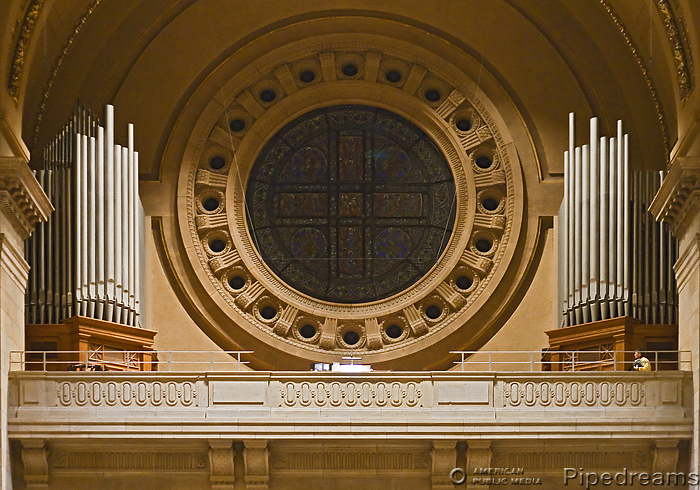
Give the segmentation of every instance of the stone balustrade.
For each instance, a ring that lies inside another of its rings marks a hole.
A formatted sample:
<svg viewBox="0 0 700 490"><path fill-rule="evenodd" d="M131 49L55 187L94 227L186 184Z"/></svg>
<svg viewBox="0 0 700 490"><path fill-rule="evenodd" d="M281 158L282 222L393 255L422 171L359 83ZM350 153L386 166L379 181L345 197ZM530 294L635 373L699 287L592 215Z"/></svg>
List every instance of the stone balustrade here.
<svg viewBox="0 0 700 490"><path fill-rule="evenodd" d="M316 437L387 438L484 437L497 438L585 437L598 438L603 430L607 437L670 437L688 439L692 432L692 388L690 372L663 372L649 373L533 373L383 372L352 374L293 372L257 372L235 373L11 372L9 429L11 438L31 438L129 436L210 437L214 434L230 437L251 437L263 434L268 438L303 437L305 432Z"/></svg>

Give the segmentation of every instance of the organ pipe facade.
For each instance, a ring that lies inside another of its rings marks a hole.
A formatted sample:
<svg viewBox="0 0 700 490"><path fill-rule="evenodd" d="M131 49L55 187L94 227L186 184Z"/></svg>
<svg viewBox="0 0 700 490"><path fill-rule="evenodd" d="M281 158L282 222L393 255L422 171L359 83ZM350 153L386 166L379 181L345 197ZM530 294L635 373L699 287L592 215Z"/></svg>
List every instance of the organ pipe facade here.
<svg viewBox="0 0 700 490"><path fill-rule="evenodd" d="M127 145L114 144L114 107L108 104L105 108L104 125L89 111L81 106L44 150L42 169L34 173L56 209L47 222L38 226L36 231L26 243L26 256L31 267L25 303L27 324L57 323L64 319L77 315L139 327L141 299L143 295L144 245L144 214L138 192L138 153L134 149L134 127L129 123Z"/></svg>
<svg viewBox="0 0 700 490"><path fill-rule="evenodd" d="M656 222L648 209L661 184L663 173L654 171L630 171L628 135L623 133L622 121L617 121L617 134L613 137L598 136L598 118L590 119L590 143L575 148L575 117L572 112L569 116L569 148L564 154L564 196L559 215L559 262L561 326L569 326L623 316L630 316L649 324L673 324L677 322L677 297L675 279L672 267L677 257L677 243L666 226Z"/></svg>

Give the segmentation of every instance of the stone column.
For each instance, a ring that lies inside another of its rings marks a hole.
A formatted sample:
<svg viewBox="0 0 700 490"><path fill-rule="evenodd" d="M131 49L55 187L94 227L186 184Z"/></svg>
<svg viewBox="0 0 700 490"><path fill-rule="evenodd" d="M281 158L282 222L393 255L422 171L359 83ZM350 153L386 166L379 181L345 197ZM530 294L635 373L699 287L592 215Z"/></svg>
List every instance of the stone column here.
<svg viewBox="0 0 700 490"><path fill-rule="evenodd" d="M9 445L7 435L8 373L10 369L10 351L24 350L24 301L29 267L24 258L24 240L29 237L37 222L46 220L53 208L22 157L0 157L0 488L11 489Z"/></svg>
<svg viewBox="0 0 700 490"><path fill-rule="evenodd" d="M700 321L700 157L675 158L662 185L650 206L650 210L657 220L666 222L679 243L679 257L674 267L679 295L678 338L679 351L689 351L690 363L681 364L680 369L691 369L693 373L694 436L691 445L691 473L699 473L700 439L699 435L700 419L700 345L699 341Z"/></svg>

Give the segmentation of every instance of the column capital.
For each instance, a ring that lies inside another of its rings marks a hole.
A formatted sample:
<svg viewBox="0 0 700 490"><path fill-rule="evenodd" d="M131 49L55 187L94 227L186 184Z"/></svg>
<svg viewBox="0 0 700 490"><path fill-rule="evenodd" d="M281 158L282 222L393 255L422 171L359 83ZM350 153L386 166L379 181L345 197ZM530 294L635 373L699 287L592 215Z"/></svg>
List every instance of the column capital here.
<svg viewBox="0 0 700 490"><path fill-rule="evenodd" d="M13 227L22 239L28 238L33 231L36 224L47 220L54 208L35 177L22 157L0 157L0 207L13 225Z"/></svg>
<svg viewBox="0 0 700 490"><path fill-rule="evenodd" d="M688 225L694 216L700 209L700 157L678 157L672 162L669 171L649 208L650 212L655 216L656 220L666 222L675 236L679 239L685 232Z"/></svg>

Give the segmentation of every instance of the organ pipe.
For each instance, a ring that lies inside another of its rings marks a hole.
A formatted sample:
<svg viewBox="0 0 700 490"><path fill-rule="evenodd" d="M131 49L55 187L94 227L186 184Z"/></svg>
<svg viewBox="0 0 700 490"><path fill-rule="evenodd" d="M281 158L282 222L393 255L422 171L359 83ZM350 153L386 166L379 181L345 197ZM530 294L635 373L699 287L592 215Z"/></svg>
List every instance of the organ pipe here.
<svg viewBox="0 0 700 490"><path fill-rule="evenodd" d="M144 214L138 193L138 153L134 149L134 125L128 125L128 142L124 147L114 143L114 108L108 105L105 109L105 125L81 105L73 116L44 150L42 168L34 173L57 210L48 221L37 225L36 231L26 243L26 255L31 268L25 301L27 322L36 324L57 323L76 314L127 325L140 326L140 301L143 293L144 241L141 229L144 225Z"/></svg>
<svg viewBox="0 0 700 490"><path fill-rule="evenodd" d="M599 136L598 119L590 119L590 137L586 145L575 147L575 117L572 112L569 116L569 147L564 153L564 199L560 208L560 260L562 327L628 315L648 324L677 324L677 294L672 267L677 258L677 245L666 225L655 221L647 209L663 180L663 172L647 171L630 171L629 138L623 131L622 121L617 121L615 137Z"/></svg>

